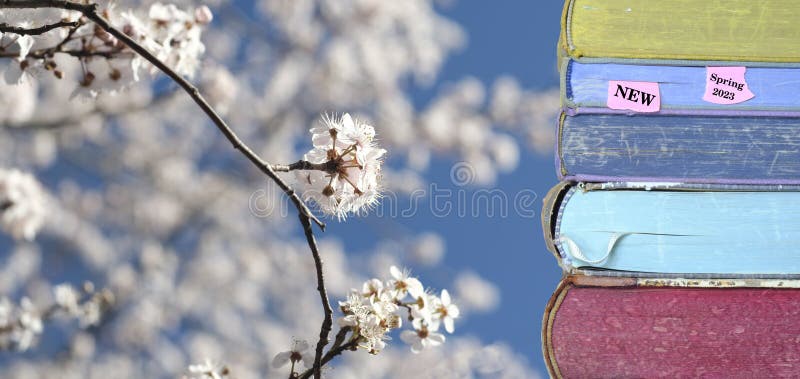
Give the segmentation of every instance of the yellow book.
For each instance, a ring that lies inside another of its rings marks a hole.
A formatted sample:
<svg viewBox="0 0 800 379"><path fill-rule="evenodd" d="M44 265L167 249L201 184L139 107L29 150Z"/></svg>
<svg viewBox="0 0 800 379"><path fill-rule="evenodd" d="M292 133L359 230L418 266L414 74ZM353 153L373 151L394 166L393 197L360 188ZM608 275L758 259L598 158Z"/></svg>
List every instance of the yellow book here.
<svg viewBox="0 0 800 379"><path fill-rule="evenodd" d="M576 58L623 58L653 60L680 60L800 63L800 3L793 0L616 0L567 0L562 17L561 53Z"/></svg>

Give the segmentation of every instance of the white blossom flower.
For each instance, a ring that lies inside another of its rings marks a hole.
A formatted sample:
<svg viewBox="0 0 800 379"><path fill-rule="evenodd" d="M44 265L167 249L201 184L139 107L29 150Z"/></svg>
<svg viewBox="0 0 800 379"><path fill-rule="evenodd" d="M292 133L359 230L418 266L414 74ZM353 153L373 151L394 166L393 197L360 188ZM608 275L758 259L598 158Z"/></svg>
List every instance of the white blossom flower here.
<svg viewBox="0 0 800 379"><path fill-rule="evenodd" d="M295 339L291 350L278 353L274 358L272 364L273 368L280 368L290 362L293 364L297 362L302 361L306 368L311 368L314 364L314 357L313 352L309 351L310 344L304 340Z"/></svg>
<svg viewBox="0 0 800 379"><path fill-rule="evenodd" d="M390 329L385 324L382 319L375 315L371 315L359 324L358 334L365 341L359 346L365 349L371 354L377 354L384 349L386 345L385 341L389 339L387 333Z"/></svg>
<svg viewBox="0 0 800 379"><path fill-rule="evenodd" d="M202 6L195 8L194 14L196 22L203 25L209 24L213 19L213 14L210 9L210 8L203 4Z"/></svg>
<svg viewBox="0 0 800 379"><path fill-rule="evenodd" d="M4 79L6 84L13 85L17 85L27 83L28 78L34 76L35 74L43 69L42 60L36 60L29 58L24 59L15 59L10 62L4 73Z"/></svg>
<svg viewBox="0 0 800 379"><path fill-rule="evenodd" d="M82 311L78 318L80 327L85 328L98 324L100 320L102 315L102 311L100 303L96 301L91 300L84 303L81 309Z"/></svg>
<svg viewBox="0 0 800 379"><path fill-rule="evenodd" d="M38 181L31 175L14 169L8 170L0 168L0 226L17 239L23 239L32 240L38 231L44 223L45 205L44 195Z"/></svg>
<svg viewBox="0 0 800 379"><path fill-rule="evenodd" d="M12 322L13 318L14 306L7 297L0 297L0 328L7 328Z"/></svg>
<svg viewBox="0 0 800 379"><path fill-rule="evenodd" d="M74 288L74 287L68 284L61 284L54 287L54 295L56 304L65 310L71 315L75 315L79 314L79 301L80 295Z"/></svg>
<svg viewBox="0 0 800 379"><path fill-rule="evenodd" d="M410 273L407 269L402 271L395 266L390 266L390 273L394 280L390 280L389 285L395 293L395 297L399 300L402 300L408 293L414 300L425 294L424 288L421 282L416 278L410 276Z"/></svg>
<svg viewBox="0 0 800 379"><path fill-rule="evenodd" d="M193 77L200 63L199 57L205 52L205 47L201 41L201 28L195 19L195 15L179 9L172 4L153 3L148 14L150 22L146 35L151 40L150 45L157 46L155 53L158 58L168 64L178 73L188 77ZM207 14L211 14L209 9ZM153 68L153 73L157 69Z"/></svg>
<svg viewBox="0 0 800 379"><path fill-rule="evenodd" d="M188 366L187 371L189 373L189 377L199 379L221 379L225 377L229 374L229 369L224 365L214 362L207 358L201 363Z"/></svg>
<svg viewBox="0 0 800 379"><path fill-rule="evenodd" d="M411 317L416 320L420 320L427 324L431 324L435 322L434 313L434 305L439 301L436 296L428 293L423 293L423 294L415 298L413 302L409 305L411 313Z"/></svg>
<svg viewBox="0 0 800 379"><path fill-rule="evenodd" d="M444 323L445 329L447 332L452 334L454 330L454 319L459 317L460 313L459 308L451 302L451 299L448 291L445 289L441 291L441 297L436 299L439 300L433 305L434 313L438 320Z"/></svg>
<svg viewBox="0 0 800 379"><path fill-rule="evenodd" d="M24 351L31 347L35 338L43 332L43 325L41 317L33 304L27 297L23 297L20 303L18 321L20 327L13 329L11 337L16 344L18 350Z"/></svg>
<svg viewBox="0 0 800 379"><path fill-rule="evenodd" d="M37 36L0 33L0 46L5 51L12 51L17 54L4 73L5 82L16 85L24 81L26 76L48 71L60 79L67 77L60 67L63 61L52 58L52 52L46 53L57 46L59 50L73 52L71 59L79 61L82 72L71 76L77 79L78 84L71 96L95 97L102 92L112 93L127 88L131 83L139 81L139 70L146 61L107 31L92 23L87 23L75 29L57 28ZM206 51L201 39L202 30L214 19L209 7L203 6L187 11L181 10L174 5L157 3L151 4L146 16L134 11L119 12L113 3L104 3L98 10L113 26L121 30L178 73L191 78L200 66L200 58ZM50 19L43 17L34 23L11 16L14 26L30 28L35 25L51 23ZM53 17L60 13L59 21L76 20L81 16L72 11L57 11ZM158 71L155 67L151 67L151 74Z"/></svg>
<svg viewBox="0 0 800 379"><path fill-rule="evenodd" d="M368 210L376 204L380 195L380 182L381 167L386 150L377 147L374 140L375 132L372 126L356 121L348 114L344 114L341 118L324 115L321 125L311 128L313 149L304 156L305 160L317 164L329 163L330 167L328 171L296 171L297 183L305 199L314 201L324 213L343 219L349 213L358 213Z"/></svg>
<svg viewBox="0 0 800 379"><path fill-rule="evenodd" d="M414 319L414 331L408 330L403 331L400 336L402 340L411 346L411 351L414 353L418 353L422 351L426 348L440 345L445 342L445 336L442 334L437 332L436 328L427 325L420 321L420 319Z"/></svg>
<svg viewBox="0 0 800 379"><path fill-rule="evenodd" d="M371 311L371 309L366 300L358 294L353 292L348 295L347 300L343 302L339 301L340 308L345 315L344 317L338 320L339 326L357 326L360 322L368 317Z"/></svg>
<svg viewBox="0 0 800 379"><path fill-rule="evenodd" d="M376 298L380 296L384 289L384 283L380 280L376 278L373 278L363 283L362 288L361 295L367 298Z"/></svg>

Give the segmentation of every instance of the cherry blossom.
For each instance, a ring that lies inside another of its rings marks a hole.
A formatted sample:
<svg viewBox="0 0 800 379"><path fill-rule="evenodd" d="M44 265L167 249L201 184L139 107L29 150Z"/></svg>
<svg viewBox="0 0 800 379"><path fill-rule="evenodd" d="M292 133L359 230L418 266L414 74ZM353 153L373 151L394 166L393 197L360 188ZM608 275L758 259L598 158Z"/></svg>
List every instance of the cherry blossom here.
<svg viewBox="0 0 800 379"><path fill-rule="evenodd" d="M222 379L228 377L229 373L227 366L217 363L207 358L202 363L189 365L187 368L188 378L197 379Z"/></svg>
<svg viewBox="0 0 800 379"><path fill-rule="evenodd" d="M301 361L305 367L309 368L313 366L314 362L314 356L309 350L310 345L306 340L295 339L290 350L278 353L274 358L271 365L275 368L280 368L291 362L293 368L294 370L294 364Z"/></svg>
<svg viewBox="0 0 800 379"><path fill-rule="evenodd" d="M30 174L14 169L0 169L0 226L7 232L17 239L32 240L44 223L45 213L45 200L42 188L36 179Z"/></svg>
<svg viewBox="0 0 800 379"><path fill-rule="evenodd" d="M410 277L410 272L407 270L401 270L395 266L390 266L390 273L393 278L389 283L389 287L393 288L394 296L399 299L404 299L407 293L409 295L415 300L424 294L424 288L418 278Z"/></svg>
<svg viewBox="0 0 800 379"><path fill-rule="evenodd" d="M445 342L445 336L442 334L437 332L437 328L426 325L417 319L415 323L414 331L408 330L402 332L400 338L405 342L411 346L411 351L414 353L419 353L429 347L439 346Z"/></svg>
<svg viewBox="0 0 800 379"><path fill-rule="evenodd" d="M451 302L449 293L446 289L441 291L441 295L438 302L433 305L435 316L436 314L437 319L444 323L445 329L447 332L452 334L454 330L454 320L459 317L460 313L459 308Z"/></svg>
<svg viewBox="0 0 800 379"><path fill-rule="evenodd" d="M348 213L362 213L374 206L380 197L381 167L386 150L377 147L375 143L375 132L372 126L354 119L347 113L340 117L325 115L320 125L311 129L313 148L303 158L313 164L329 164L330 169L311 171L298 171L296 175L298 185L305 199L314 201L324 213L344 219Z"/></svg>

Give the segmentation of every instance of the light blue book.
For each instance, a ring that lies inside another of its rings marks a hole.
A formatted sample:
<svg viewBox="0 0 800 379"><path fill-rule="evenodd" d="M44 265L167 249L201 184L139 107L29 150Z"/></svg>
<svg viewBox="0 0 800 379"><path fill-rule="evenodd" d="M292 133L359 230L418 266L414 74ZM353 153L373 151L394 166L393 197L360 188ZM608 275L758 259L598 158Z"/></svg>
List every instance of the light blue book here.
<svg viewBox="0 0 800 379"><path fill-rule="evenodd" d="M677 274L713 274L717 277L744 275L790 276L800 274L800 186L774 186L699 185L662 183L590 183L575 185L565 183L557 187L546 197L543 212L543 222L550 249L556 254L562 267L569 272L573 270Z"/></svg>

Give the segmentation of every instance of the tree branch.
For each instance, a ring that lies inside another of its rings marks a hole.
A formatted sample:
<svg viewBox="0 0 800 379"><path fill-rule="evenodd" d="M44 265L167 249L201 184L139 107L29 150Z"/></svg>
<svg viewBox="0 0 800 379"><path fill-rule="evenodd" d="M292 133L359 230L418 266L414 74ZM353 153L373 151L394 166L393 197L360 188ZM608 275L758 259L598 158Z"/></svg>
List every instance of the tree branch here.
<svg viewBox="0 0 800 379"><path fill-rule="evenodd" d="M324 364L322 361L322 352L329 341L328 337L332 327L332 317L333 311L330 304L324 282L323 267L323 263L318 251L317 246L311 225L309 219L300 215L300 221L303 227L308 244L311 249L315 264L317 280L317 289L319 293L324 311L324 319L321 327L316 349L314 367L313 366L315 379L321 379L321 368Z"/></svg>
<svg viewBox="0 0 800 379"><path fill-rule="evenodd" d="M109 24L97 11L97 4L84 4L61 0L0 0L0 8L57 8L81 12L87 18L129 47L164 73L184 89L187 93L211 120L234 147L238 150L260 170L276 183L292 201L298 210L300 220L315 262L317 278L317 289L320 295L325 315L320 332L320 338L317 344L313 374L316 379L321 379L321 367L326 361L322 356L322 351L327 344L332 322L332 311L325 287L321 260L311 224L311 219L324 231L325 225L312 212L288 184L278 177L272 166L257 155L253 150L243 143L238 136L212 108L194 85L190 83L126 34Z"/></svg>
<svg viewBox="0 0 800 379"><path fill-rule="evenodd" d="M7 33L12 33L20 35L40 35L47 32L58 28L65 27L77 27L81 25L80 21L71 22L63 21L59 21L59 22L35 28L28 28L12 26L5 23L0 23L0 32Z"/></svg>
<svg viewBox="0 0 800 379"><path fill-rule="evenodd" d="M351 350L355 350L358 345L358 340L352 340L347 343L331 349L326 353L321 362L321 366L323 366L331 361L332 359L341 354L345 351ZM314 369L308 369L299 376L298 375L298 379L307 379L311 377L314 373Z"/></svg>
<svg viewBox="0 0 800 379"><path fill-rule="evenodd" d="M312 163L305 160L300 160L288 165L272 165L273 169L277 172L287 172L295 170L316 170L330 172L332 171L333 161L329 161L324 163Z"/></svg>

